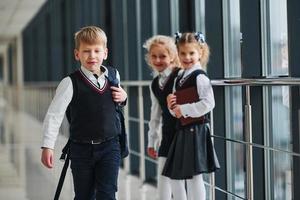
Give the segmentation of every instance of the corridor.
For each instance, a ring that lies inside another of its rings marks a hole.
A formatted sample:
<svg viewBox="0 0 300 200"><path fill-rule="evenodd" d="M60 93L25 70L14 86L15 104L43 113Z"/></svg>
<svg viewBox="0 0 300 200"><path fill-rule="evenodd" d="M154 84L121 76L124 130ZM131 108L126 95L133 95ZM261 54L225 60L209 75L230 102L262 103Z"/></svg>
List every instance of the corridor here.
<svg viewBox="0 0 300 200"><path fill-rule="evenodd" d="M65 137L60 135L57 142L55 160L55 167L50 170L43 167L40 161L41 130L42 124L31 116L25 113L19 112L15 112L9 104L3 98L2 94L0 98L0 185L0 200L46 200L53 199L56 186L64 162L59 161L60 152L66 141ZM124 170L120 169L119 184L118 200L155 200L156 189L153 185L145 184L138 178L127 174ZM65 181L61 195L61 200L69 200L73 198L72 178L69 168Z"/></svg>

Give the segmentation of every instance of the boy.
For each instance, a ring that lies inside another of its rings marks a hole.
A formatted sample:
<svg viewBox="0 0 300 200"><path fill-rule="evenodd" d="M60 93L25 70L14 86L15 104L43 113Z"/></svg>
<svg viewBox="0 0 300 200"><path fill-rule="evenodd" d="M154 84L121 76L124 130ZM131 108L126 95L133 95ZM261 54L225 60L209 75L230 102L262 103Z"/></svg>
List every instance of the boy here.
<svg viewBox="0 0 300 200"><path fill-rule="evenodd" d="M75 196L74 200L88 200L92 199L111 200L115 200L115 194L117 190L117 179L121 156L120 155L120 147L118 139L118 125L116 119L116 115L115 103L122 104L126 102L127 96L126 92L120 87L110 86L107 78L109 68L102 65L108 54L107 46L107 37L103 30L94 26L90 26L83 28L75 34L75 49L74 51L75 59L80 62L81 67L69 76L63 79L58 86L54 97L50 105L44 120L43 129L44 134L41 160L44 165L49 168L53 168L53 151L58 133L65 113L68 107L68 118L70 125L70 154L71 166L74 184ZM120 80L119 73L117 72L117 79Z"/></svg>

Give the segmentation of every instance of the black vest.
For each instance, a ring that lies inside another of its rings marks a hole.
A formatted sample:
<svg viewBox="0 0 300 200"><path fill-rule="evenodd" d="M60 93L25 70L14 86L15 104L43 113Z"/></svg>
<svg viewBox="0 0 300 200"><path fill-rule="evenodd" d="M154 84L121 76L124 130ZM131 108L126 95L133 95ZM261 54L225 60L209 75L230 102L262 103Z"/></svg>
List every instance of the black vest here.
<svg viewBox="0 0 300 200"><path fill-rule="evenodd" d="M105 86L101 90L94 85L83 73L81 70L78 70L73 73L70 76L73 86L73 96L71 101L68 107L67 113L67 117L69 121L70 125L70 138L78 140L91 140L104 139L112 137L118 135L118 128L116 117L117 117L115 104L112 99L112 94L110 89L110 85L106 78Z"/></svg>
<svg viewBox="0 0 300 200"><path fill-rule="evenodd" d="M157 99L162 110L162 132L163 134L167 134L167 132L171 132L174 133L176 121L176 118L171 115L168 109L166 100L167 96L171 93L173 88L174 80L177 76L179 69L177 68L173 70L173 72L169 75L168 79L163 87L164 88L160 88L158 81L158 76L152 81L151 88L153 92L153 93Z"/></svg>
<svg viewBox="0 0 300 200"><path fill-rule="evenodd" d="M185 79L182 84L180 82L184 73L183 73L181 77L178 77L175 84L176 90L177 91L183 89L189 88L195 86L197 86L197 76L201 74L205 74L203 75L207 76L206 72L202 70L199 69L194 71L193 72L184 78ZM204 119L203 123L205 123L209 122L209 114L205 114L207 115L204 115ZM179 122L177 125L180 126L181 126Z"/></svg>

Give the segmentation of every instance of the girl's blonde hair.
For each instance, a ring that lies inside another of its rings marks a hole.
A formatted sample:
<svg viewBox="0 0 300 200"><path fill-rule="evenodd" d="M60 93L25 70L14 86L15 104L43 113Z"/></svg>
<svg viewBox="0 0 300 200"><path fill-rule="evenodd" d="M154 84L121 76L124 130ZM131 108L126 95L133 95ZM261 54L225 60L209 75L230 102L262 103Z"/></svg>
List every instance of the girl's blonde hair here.
<svg viewBox="0 0 300 200"><path fill-rule="evenodd" d="M80 45L81 42L89 44L101 44L105 49L107 46L107 37L105 33L101 28L94 26L88 26L82 28L77 32L76 32L74 36L75 42L75 49L79 49Z"/></svg>
<svg viewBox="0 0 300 200"><path fill-rule="evenodd" d="M205 69L206 69L208 61L209 61L210 51L209 47L205 41L204 36L202 33L198 32L194 33L190 32L187 32L182 34L180 33L176 33L175 36L177 47L179 50L179 46L183 44L190 43L197 45L200 54L201 52L202 54L202 55L200 59L201 66Z"/></svg>
<svg viewBox="0 0 300 200"><path fill-rule="evenodd" d="M173 58L172 66L170 67L180 67L180 64L178 56L177 49L174 38L168 36L162 35L157 35L152 37L147 40L146 41L143 46L147 51L145 58L146 61L149 66L152 66L150 62L150 54L149 54L152 47L159 44L164 46L168 52L171 58Z"/></svg>

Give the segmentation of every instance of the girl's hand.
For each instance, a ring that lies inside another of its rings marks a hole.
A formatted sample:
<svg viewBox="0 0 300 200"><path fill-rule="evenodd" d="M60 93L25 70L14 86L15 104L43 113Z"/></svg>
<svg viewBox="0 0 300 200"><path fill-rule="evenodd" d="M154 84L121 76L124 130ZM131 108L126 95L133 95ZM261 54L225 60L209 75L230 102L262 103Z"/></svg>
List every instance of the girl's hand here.
<svg viewBox="0 0 300 200"><path fill-rule="evenodd" d="M155 159L157 158L157 153L154 149L153 147L149 147L147 150L148 155L152 158Z"/></svg>
<svg viewBox="0 0 300 200"><path fill-rule="evenodd" d="M41 161L45 167L46 166L48 168L53 168L53 162L54 158L53 157L53 150L48 148L43 148L42 150Z"/></svg>
<svg viewBox="0 0 300 200"><path fill-rule="evenodd" d="M180 106L179 105L175 105L173 109L172 110L174 113L176 118L181 118L182 116L181 109L180 111Z"/></svg>
<svg viewBox="0 0 300 200"><path fill-rule="evenodd" d="M117 102L118 103L124 102L127 98L127 94L123 88L119 87L117 87L111 86L112 94L113 101Z"/></svg>
<svg viewBox="0 0 300 200"><path fill-rule="evenodd" d="M173 94L169 94L167 97L167 105L170 110L172 110L176 104L176 96Z"/></svg>

